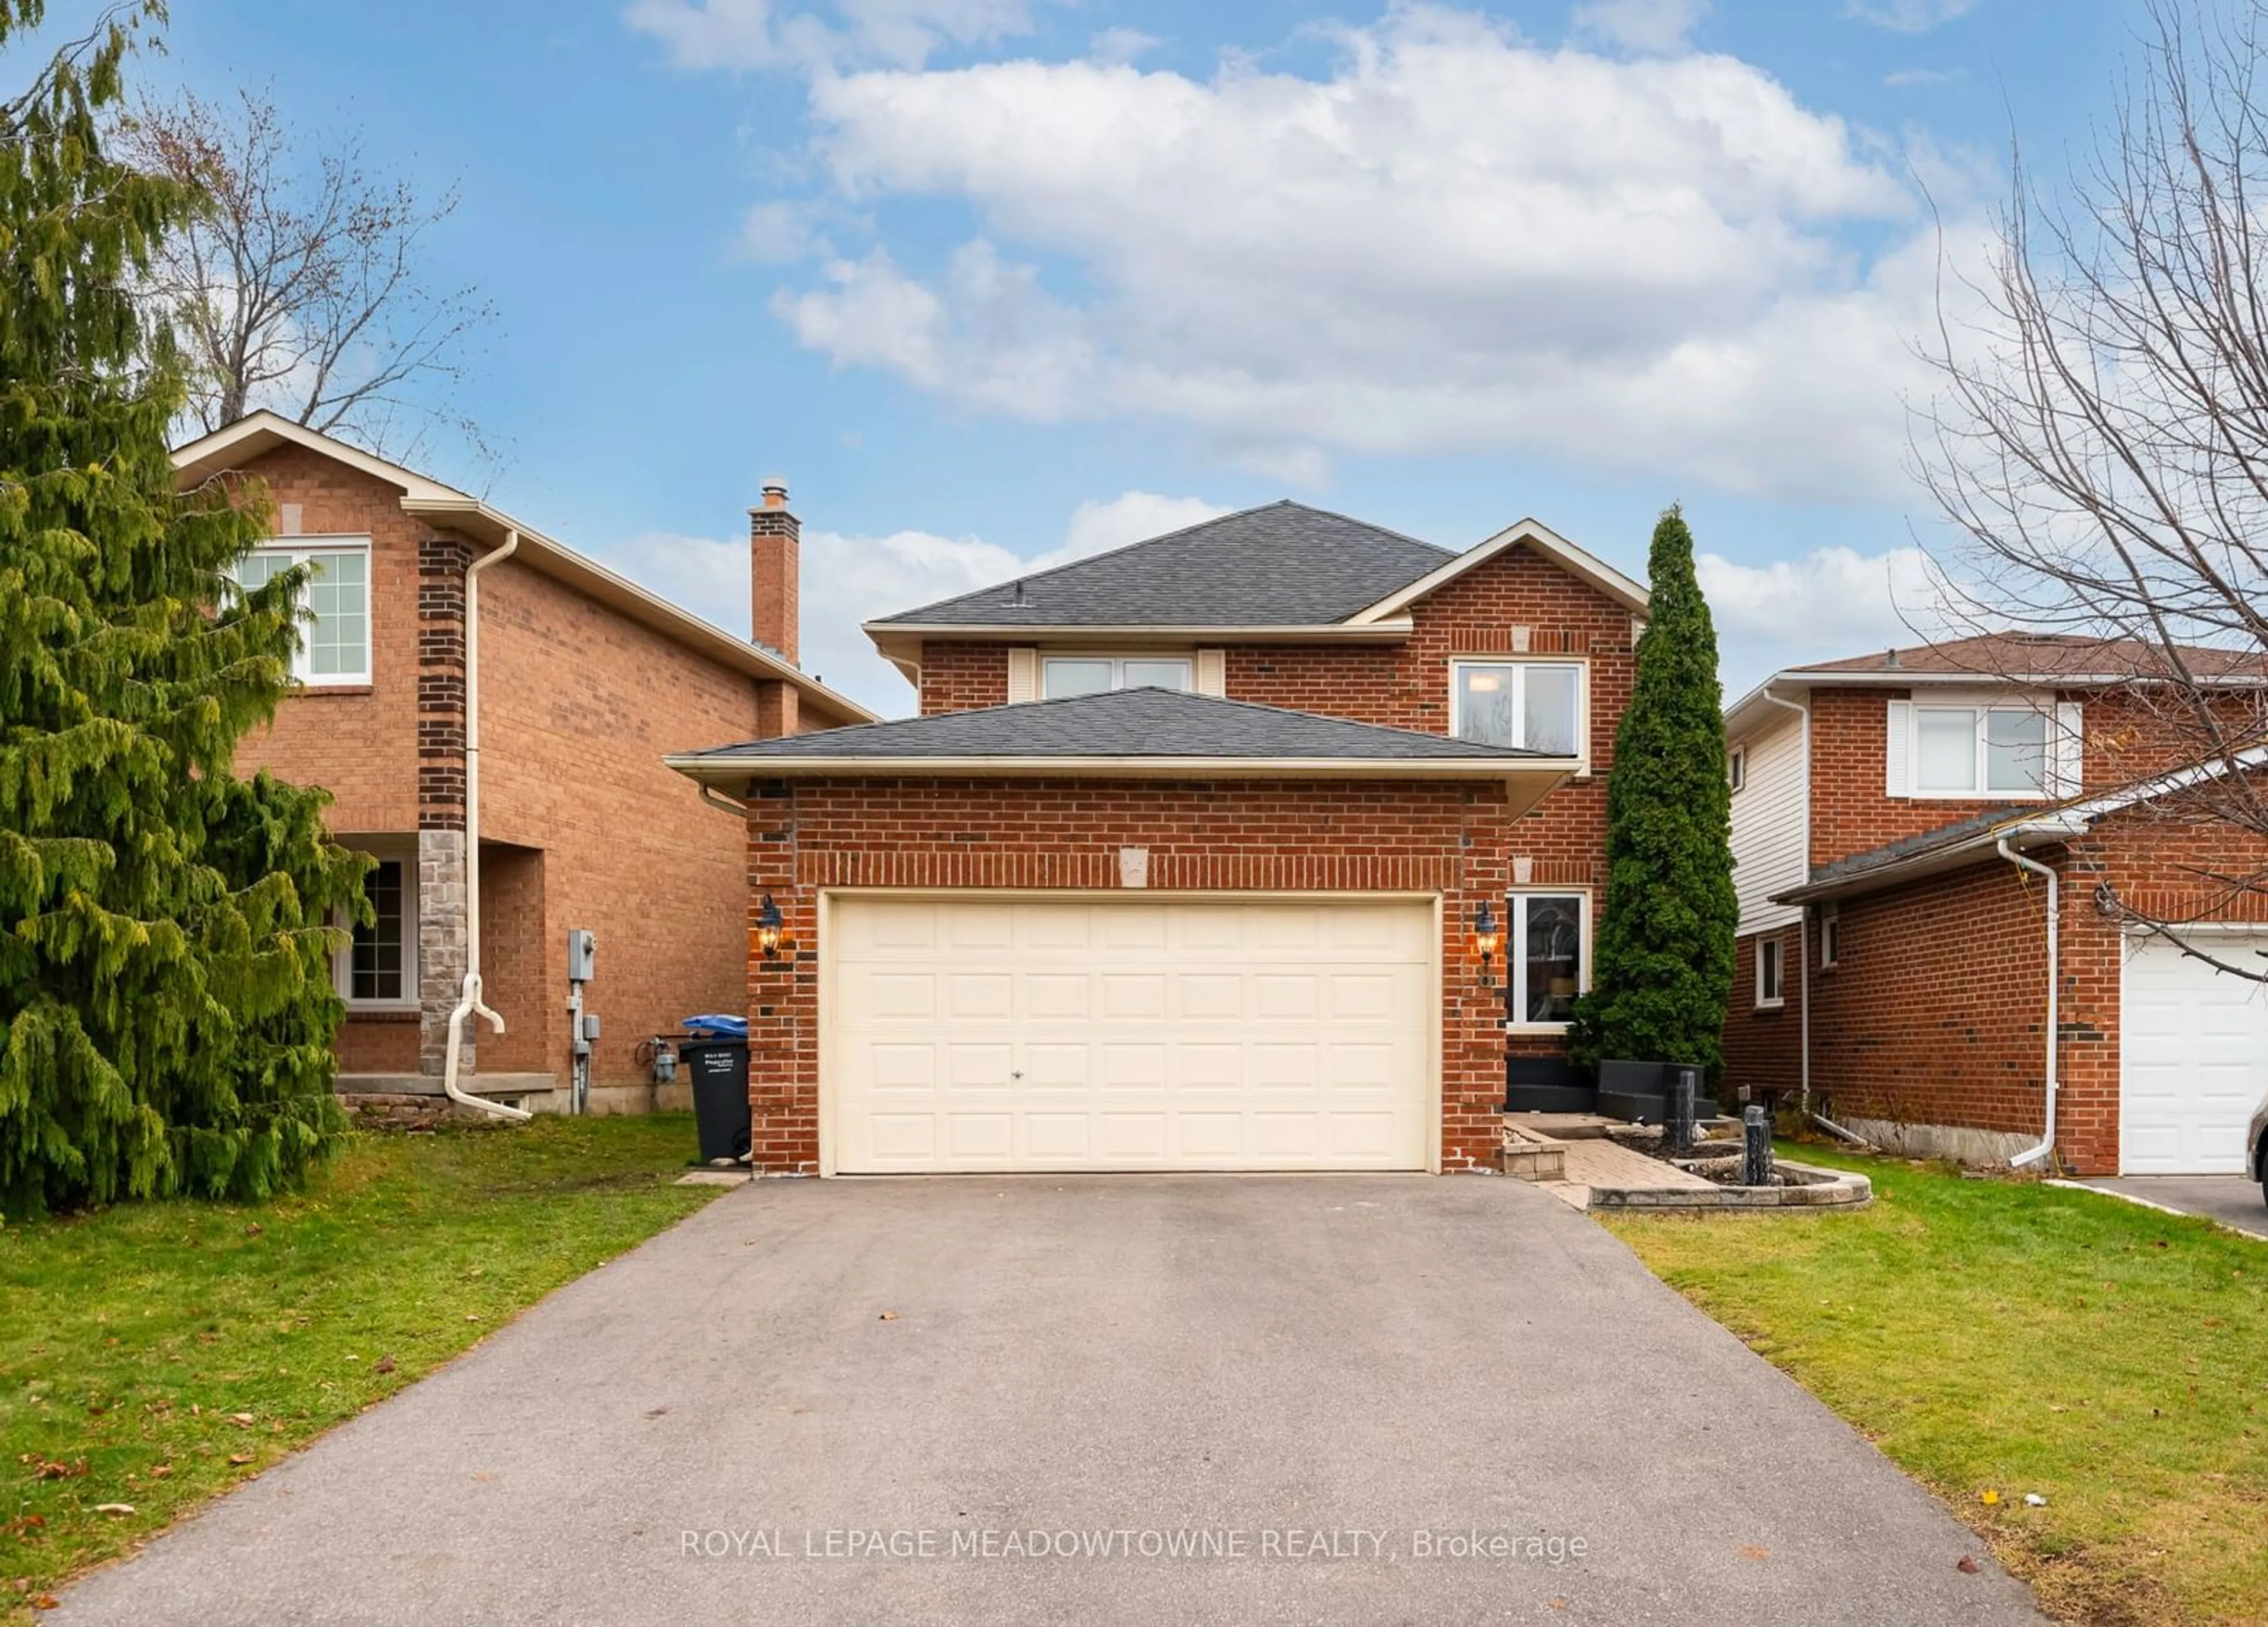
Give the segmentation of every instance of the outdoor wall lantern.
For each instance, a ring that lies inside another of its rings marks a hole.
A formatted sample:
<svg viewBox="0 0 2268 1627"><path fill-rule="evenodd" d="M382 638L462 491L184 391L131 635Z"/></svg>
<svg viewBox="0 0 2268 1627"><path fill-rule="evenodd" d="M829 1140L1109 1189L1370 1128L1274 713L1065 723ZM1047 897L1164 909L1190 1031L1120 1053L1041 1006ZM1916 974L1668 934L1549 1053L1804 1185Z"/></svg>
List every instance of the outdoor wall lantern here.
<svg viewBox="0 0 2268 1627"><path fill-rule="evenodd" d="M1484 988L1492 987L1492 968L1500 946L1499 928L1488 900L1484 899L1477 906L1474 920L1474 946L1480 966L1481 983Z"/></svg>
<svg viewBox="0 0 2268 1627"><path fill-rule="evenodd" d="M782 912L771 894L767 892L762 898L758 915L757 937L762 952L767 959L776 958L784 947L792 950L792 937L785 931Z"/></svg>

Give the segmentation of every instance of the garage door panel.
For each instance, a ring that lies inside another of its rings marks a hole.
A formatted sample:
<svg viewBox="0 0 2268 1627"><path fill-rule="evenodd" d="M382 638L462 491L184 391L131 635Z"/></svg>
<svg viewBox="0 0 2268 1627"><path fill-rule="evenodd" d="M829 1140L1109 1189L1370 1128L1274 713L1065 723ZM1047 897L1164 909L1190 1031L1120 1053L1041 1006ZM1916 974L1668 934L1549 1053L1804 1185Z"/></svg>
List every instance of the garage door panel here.
<svg viewBox="0 0 2268 1627"><path fill-rule="evenodd" d="M1272 900L1240 902L872 900L839 897L830 912L827 1083L833 1167L845 1173L931 1170L1424 1167L1432 1111L1434 909L1428 902Z"/></svg>
<svg viewBox="0 0 2268 1627"><path fill-rule="evenodd" d="M1140 973L1112 972L1100 975L1101 1015L1106 1019L1160 1021L1167 1015L1167 975L1162 971Z"/></svg>
<svg viewBox="0 0 2268 1627"><path fill-rule="evenodd" d="M1030 973L1024 975L1025 1015L1035 1021L1061 1020L1084 1022L1092 1010L1090 978L1086 973Z"/></svg>
<svg viewBox="0 0 2268 1627"><path fill-rule="evenodd" d="M2121 1169L2127 1174L2247 1174L2243 1136L2249 1116L2268 1089L2268 990L2250 980L2222 972L2161 939L2131 940L2126 953L2122 1003ZM2268 946L2268 932L2199 934L2197 946L2220 959L2240 962Z"/></svg>

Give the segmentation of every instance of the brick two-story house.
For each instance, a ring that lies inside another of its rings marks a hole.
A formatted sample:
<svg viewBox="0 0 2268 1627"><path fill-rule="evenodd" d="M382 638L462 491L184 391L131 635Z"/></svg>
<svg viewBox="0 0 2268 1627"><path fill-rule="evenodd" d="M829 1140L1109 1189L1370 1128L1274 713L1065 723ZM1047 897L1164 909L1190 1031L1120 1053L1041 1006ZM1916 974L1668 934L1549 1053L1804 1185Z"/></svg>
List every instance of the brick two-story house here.
<svg viewBox="0 0 2268 1627"><path fill-rule="evenodd" d="M1219 1168L1454 1169L1492 1162L1499 1142L1507 1056L1557 1056L1603 894L1604 784L1646 600L1641 586L1531 521L1456 554L1363 523L1288 503L1249 511L867 625L871 637L919 688L917 718L684 753L673 765L747 808L750 1014L756 1160L766 1167L835 1172Z"/></svg>
<svg viewBox="0 0 2268 1627"><path fill-rule="evenodd" d="M2047 1158L2084 1174L2244 1172L2244 1121L2268 1089L2268 1001L2261 987L2183 953L2184 940L2240 961L2268 947L2261 894L2213 885L2210 872L2256 873L2267 858L2228 825L2182 817L2183 798L2228 763L2199 764L2147 681L2156 658L2146 648L2078 638L2001 633L1779 672L1727 713L1741 953L1725 1042L1727 1082L1808 1098L1838 1123L1885 1144L1981 1162ZM2199 650L2188 661L2222 697L2237 736L2257 729L2264 689L2257 666ZM2178 939L2124 929L2120 904L2184 925Z"/></svg>
<svg viewBox="0 0 2268 1627"><path fill-rule="evenodd" d="M349 1012L339 1040L341 1091L363 1097L436 1093L446 1069L450 1021L475 964L504 1031L471 1023L459 1060L465 1086L482 1098L553 1108L567 1104L571 1056L564 945L569 929L589 929L599 941L587 1006L601 1021L589 1056L593 1110L645 1107L655 1099L638 1047L688 1014L743 1004L742 829L659 762L690 733L763 738L873 718L795 666L798 593L794 524L777 488L751 515L754 644L652 594L474 497L263 411L184 446L174 455L181 483L261 484L278 533L239 567L247 583L292 563L313 567L298 681L271 725L243 741L238 764L328 789L334 834L378 861L368 882L377 921L357 929L335 972ZM477 723L478 784L467 752Z"/></svg>

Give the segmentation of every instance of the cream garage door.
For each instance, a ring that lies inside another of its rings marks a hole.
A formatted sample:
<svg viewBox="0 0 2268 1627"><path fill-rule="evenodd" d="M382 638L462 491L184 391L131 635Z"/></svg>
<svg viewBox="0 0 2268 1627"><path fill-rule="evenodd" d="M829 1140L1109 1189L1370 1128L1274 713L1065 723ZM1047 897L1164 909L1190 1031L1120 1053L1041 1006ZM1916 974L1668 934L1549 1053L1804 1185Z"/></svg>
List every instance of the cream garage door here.
<svg viewBox="0 0 2268 1627"><path fill-rule="evenodd" d="M2244 1136L2250 1115L2268 1091L2268 987L2216 970L2161 939L2129 939L2124 975L2122 1040L2121 1167L2124 1174L2245 1174ZM2268 932L2199 934L2197 946L2239 965L2268 950Z"/></svg>
<svg viewBox="0 0 2268 1627"><path fill-rule="evenodd" d="M1221 1169L1421 1169L1427 1167L1438 1023L1434 909L1431 902L1300 899L1238 902L1031 901L968 894L944 900L838 896L829 905L823 1078L833 1168L842 1173Z"/></svg>

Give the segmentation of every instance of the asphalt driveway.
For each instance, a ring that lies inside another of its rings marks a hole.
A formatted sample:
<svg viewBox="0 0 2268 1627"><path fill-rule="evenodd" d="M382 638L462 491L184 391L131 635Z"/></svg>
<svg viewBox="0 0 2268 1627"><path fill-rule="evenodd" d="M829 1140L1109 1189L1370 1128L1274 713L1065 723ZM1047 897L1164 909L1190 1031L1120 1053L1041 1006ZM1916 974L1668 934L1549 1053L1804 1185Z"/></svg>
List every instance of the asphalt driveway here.
<svg viewBox="0 0 2268 1627"><path fill-rule="evenodd" d="M559 1293L449 1368L372 1410L66 1596L55 1623L191 1623L877 1622L1440 1622L1511 1619L1602 1623L2039 1622L2027 1594L1943 1509L1820 1405L1660 1284L1614 1239L1535 1187L1485 1178L1024 1178L756 1183Z"/></svg>
<svg viewBox="0 0 2268 1627"><path fill-rule="evenodd" d="M2154 1175L2088 1178L2074 1183L2129 1196L2183 1213L2207 1218L2268 1241L2268 1204L2264 1204L2262 1184L2239 1175Z"/></svg>

